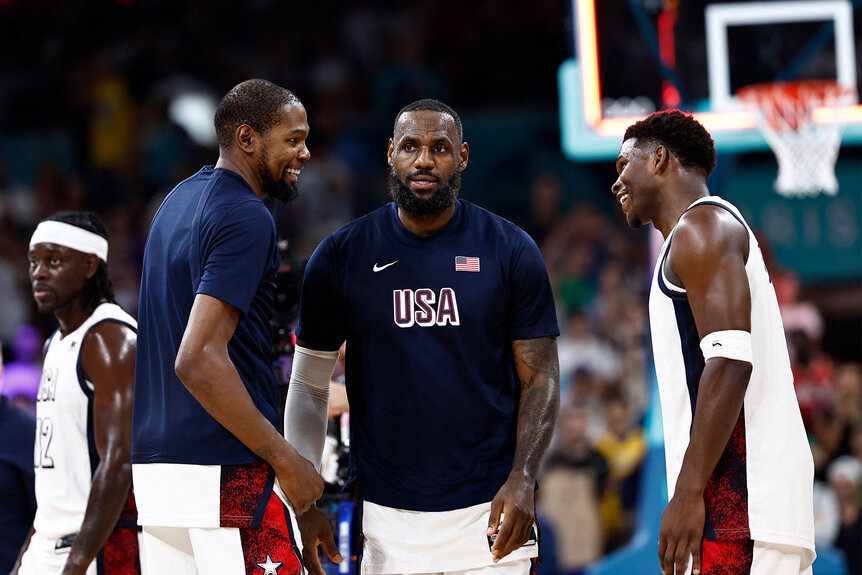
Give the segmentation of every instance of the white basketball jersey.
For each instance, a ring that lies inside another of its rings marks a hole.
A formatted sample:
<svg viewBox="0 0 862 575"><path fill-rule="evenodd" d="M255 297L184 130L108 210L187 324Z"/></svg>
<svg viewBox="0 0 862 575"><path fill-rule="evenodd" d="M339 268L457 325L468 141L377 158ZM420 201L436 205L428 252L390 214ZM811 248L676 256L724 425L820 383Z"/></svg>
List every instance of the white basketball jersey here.
<svg viewBox="0 0 862 575"><path fill-rule="evenodd" d="M46 539L56 539L78 531L82 523L91 485L91 479L99 462L95 446L92 407L94 386L84 378L80 360L81 344L89 329L102 321L117 321L136 329L136 321L116 304L103 303L73 332L61 338L59 330L51 337L45 356L37 400L37 423L34 457L37 510L34 521L34 529Z"/></svg>
<svg viewBox="0 0 862 575"><path fill-rule="evenodd" d="M744 400L743 413L728 447L713 476L722 468L727 475L707 498L707 537L711 534L709 505L714 505L716 521L736 526L718 533L726 539L745 531L746 522L751 539L811 549L808 559L814 559L813 492L813 462L795 393L785 337L776 296L755 236L735 207L717 196L706 196L691 205L712 204L727 210L745 226L749 236L749 255L745 267L751 295L751 332L754 364ZM669 497L673 496L675 485L688 444L700 376L705 363L685 290L671 284L662 270L674 236L672 230L663 245L656 265L650 294L649 309L654 358L662 409ZM734 451L737 464L727 464L728 451Z"/></svg>

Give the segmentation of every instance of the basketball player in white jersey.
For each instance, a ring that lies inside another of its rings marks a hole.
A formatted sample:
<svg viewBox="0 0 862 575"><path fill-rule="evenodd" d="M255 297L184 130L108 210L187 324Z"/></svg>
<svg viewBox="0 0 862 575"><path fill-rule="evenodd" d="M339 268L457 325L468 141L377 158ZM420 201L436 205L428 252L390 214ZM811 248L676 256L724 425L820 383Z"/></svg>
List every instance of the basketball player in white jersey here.
<svg viewBox="0 0 862 575"><path fill-rule="evenodd" d="M649 304L654 358L662 408L668 481L669 502L661 521L658 552L663 573L783 575L810 574L815 555L812 499L813 463L796 398L778 305L757 241L737 209L727 201L709 194L706 181L716 164L714 142L706 130L690 116L673 110L654 114L628 128L616 162L618 178L612 188L632 228L651 222L665 238L655 269Z"/></svg>
<svg viewBox="0 0 862 575"><path fill-rule="evenodd" d="M107 265L107 231L95 215L87 212L61 212L40 223L31 238L28 255L33 296L40 311L53 313L60 327L46 343L42 377L37 398L37 424L34 456L37 510L30 539L23 552L17 575L89 575L140 574L136 512L132 491L130 457L135 354L136 346L136 321L115 303Z"/></svg>

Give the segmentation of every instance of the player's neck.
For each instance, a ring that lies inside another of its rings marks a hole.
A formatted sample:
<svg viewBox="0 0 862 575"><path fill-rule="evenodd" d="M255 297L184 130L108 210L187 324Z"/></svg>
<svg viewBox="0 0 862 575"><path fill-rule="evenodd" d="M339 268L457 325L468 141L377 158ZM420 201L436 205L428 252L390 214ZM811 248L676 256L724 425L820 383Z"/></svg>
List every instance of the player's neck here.
<svg viewBox="0 0 862 575"><path fill-rule="evenodd" d="M436 214L424 215L420 215L409 213L399 207L397 211L399 219L406 229L417 236L428 236L434 234L447 224L454 214L457 205L454 203L450 207L443 211Z"/></svg>
<svg viewBox="0 0 862 575"><path fill-rule="evenodd" d="M664 201L658 215L654 218L653 223L655 227L666 239L684 213L694 201L710 195L705 181L694 182L690 181L681 181L668 193L664 194Z"/></svg>
<svg viewBox="0 0 862 575"><path fill-rule="evenodd" d="M94 310L84 310L80 298L76 298L67 305L61 308L54 310L54 315L59 325L61 336L64 337L78 329L92 314Z"/></svg>
<svg viewBox="0 0 862 575"><path fill-rule="evenodd" d="M246 163L231 157L231 153L222 151L215 165L216 168L228 170L237 174L251 187L253 191L260 199L264 199L264 193L260 183L258 174Z"/></svg>

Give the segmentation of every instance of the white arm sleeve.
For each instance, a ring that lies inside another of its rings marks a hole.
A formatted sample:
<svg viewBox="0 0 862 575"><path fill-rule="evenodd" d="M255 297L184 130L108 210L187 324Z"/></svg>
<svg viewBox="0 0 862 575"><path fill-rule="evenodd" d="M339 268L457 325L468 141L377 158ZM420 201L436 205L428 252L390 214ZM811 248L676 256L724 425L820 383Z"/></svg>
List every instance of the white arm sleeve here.
<svg viewBox="0 0 862 575"><path fill-rule="evenodd" d="M318 351L297 346L295 350L285 409L284 423L285 437L299 453L313 463L318 472L320 472L322 454L325 442L328 414L329 389L330 381L338 355L338 351Z"/></svg>

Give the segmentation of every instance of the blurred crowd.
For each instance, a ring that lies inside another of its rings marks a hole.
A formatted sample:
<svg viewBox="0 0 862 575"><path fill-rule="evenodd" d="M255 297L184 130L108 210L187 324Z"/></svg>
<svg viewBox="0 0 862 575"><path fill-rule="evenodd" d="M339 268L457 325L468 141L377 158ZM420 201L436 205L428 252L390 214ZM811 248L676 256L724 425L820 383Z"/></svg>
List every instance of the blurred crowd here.
<svg viewBox="0 0 862 575"><path fill-rule="evenodd" d="M564 2L508 4L504 18L496 2L388 2L314 3L311 7L269 0L249 1L241 12L228 2L8 2L0 3L0 132L0 341L3 345L2 393L23 410L32 413L41 370L41 346L54 327L52 318L36 314L30 293L26 262L27 242L37 222L58 210L94 210L105 220L110 234L109 264L118 303L136 316L142 256L148 225L162 198L174 184L216 158L215 148L175 120L170 107L181 93L202 93L217 98L242 78L263 77L295 90L309 109L311 159L301 177L302 199L287 206L271 206L288 256L306 258L325 235L385 201L385 146L396 110L413 99L433 95L459 109L532 107L555 110L555 67L567 56ZM648 448L644 424L649 402L651 365L646 301L651 263L648 233L628 229L623 221L588 203L573 201L554 171L534 173L524 209L507 214L537 240L554 286L562 335L558 340L562 398L558 429L540 478L539 507L554 554L546 554L542 573L577 573L631 539L637 517L640 471ZM835 362L821 347L825 324L816 307L800 299L799 279L775 266L771 272L782 309L798 395L816 466L817 543L844 548L852 565L860 565L860 495L862 491L862 368L858 362ZM63 154L25 154L36 133L38 150L57 140ZM26 51L13 49L17 38L42 39Z"/></svg>

